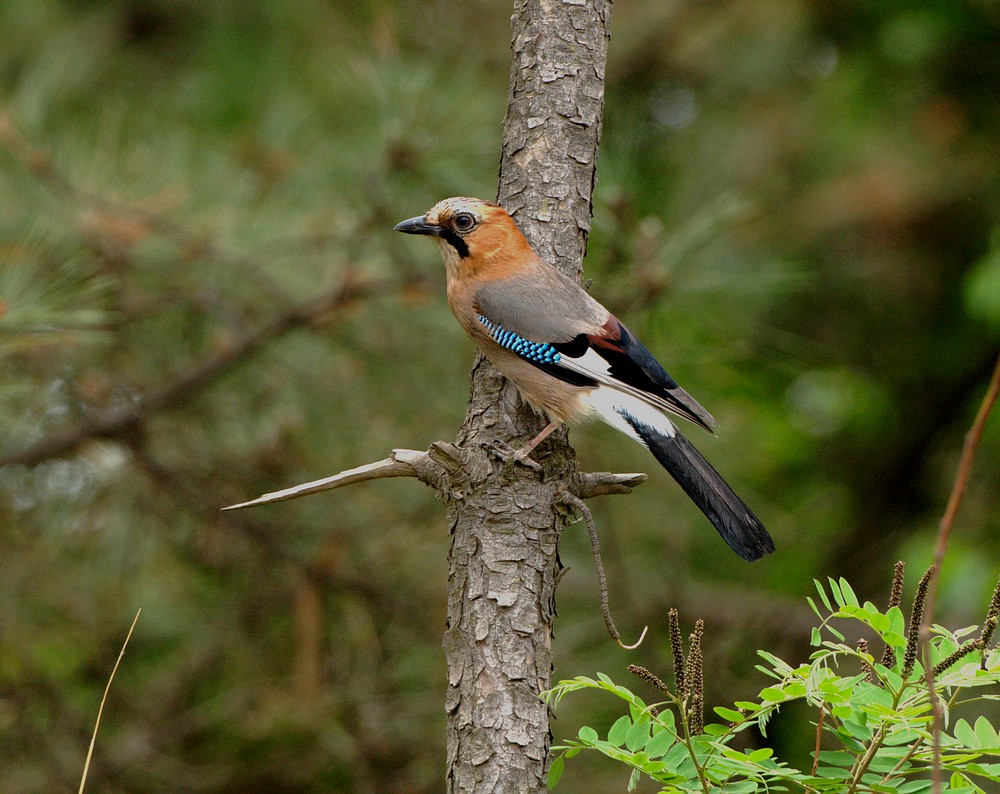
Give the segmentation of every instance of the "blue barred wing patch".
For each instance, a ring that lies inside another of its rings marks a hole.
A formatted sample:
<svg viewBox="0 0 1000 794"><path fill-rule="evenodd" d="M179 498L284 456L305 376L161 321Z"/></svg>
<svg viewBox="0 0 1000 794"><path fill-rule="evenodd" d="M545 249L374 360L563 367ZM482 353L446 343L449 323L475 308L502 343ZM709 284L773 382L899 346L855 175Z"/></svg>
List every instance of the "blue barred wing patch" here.
<svg viewBox="0 0 1000 794"><path fill-rule="evenodd" d="M545 364L558 364L562 355L549 343L532 342L511 331L506 330L501 326L492 322L486 317L478 314L478 320L487 330L494 341L532 363Z"/></svg>

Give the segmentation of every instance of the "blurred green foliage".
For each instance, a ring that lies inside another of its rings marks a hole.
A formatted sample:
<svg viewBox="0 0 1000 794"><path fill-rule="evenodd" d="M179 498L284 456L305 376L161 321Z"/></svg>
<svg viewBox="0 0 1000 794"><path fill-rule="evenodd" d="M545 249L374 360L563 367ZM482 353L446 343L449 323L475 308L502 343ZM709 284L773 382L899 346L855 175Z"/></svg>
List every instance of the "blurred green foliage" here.
<svg viewBox="0 0 1000 794"><path fill-rule="evenodd" d="M592 689L626 701L629 709L606 732L584 725L564 745L554 747L548 785L554 788L569 761L584 750L595 750L631 769L630 787L644 776L661 783L660 794L719 791L743 794L771 790L810 792L908 794L933 790L936 763L940 790L985 794L1000 780L1000 737L984 716L957 719L947 732L936 724L924 662L932 672L934 698L951 710L975 714L977 706L990 705L1000 684L1000 650L992 642L1000 606L1000 583L994 592L981 627L965 627L955 633L937 624L926 644L920 646L921 616L927 603L928 588L918 584L909 619L895 603L883 611L869 600L861 605L846 579L815 582L819 601L806 597L818 620L810 644L815 647L806 661L789 663L761 649L758 670L771 679L755 699L707 708L703 700L702 621L698 621L685 651L677 612L670 612L673 686L642 666L630 666L628 671L656 690L652 705L601 673L561 681L544 695L554 709L571 693ZM767 726L773 716L796 700L818 711L814 719L817 751L804 768L796 769L778 757L767 743ZM746 753L731 749L742 731L757 730L764 746ZM847 645L845 631L872 635L882 650L870 652L867 637ZM899 564L892 589L902 584L904 566ZM920 579L924 586L929 580L930 570Z"/></svg>
<svg viewBox="0 0 1000 794"><path fill-rule="evenodd" d="M438 253L390 230L448 194L493 196L507 83L510 7L504 3L283 0L6 0L0 17L0 456L137 405L142 420L92 435L71 450L0 468L0 773L4 792L52 791L76 786L103 686L137 606L144 610L108 701L89 779L94 791L436 791L442 778L446 529L438 503L412 482L384 482L223 518L219 506L384 457L390 449L452 438L462 416L471 348L446 310ZM708 701L727 702L760 690L751 652L765 646L782 656L808 643L809 615L798 606L813 577L847 575L865 599L883 596L886 561L899 557L925 567L960 445L1000 341L998 6L985 0L809 3L804 0L740 0L721 4L620 0L615 7L594 226L585 270L594 294L624 318L722 424L720 438L695 440L767 522L780 551L752 568L730 555L701 516L660 471L633 496L594 503L620 628L652 626L644 647L626 657L603 634L586 538L573 527L565 534L555 654L560 678L601 669L618 678L629 662L664 667L668 606L705 619L717 641L706 660ZM943 577L941 612L953 626L972 621L996 577L1000 435L996 421L987 433ZM270 322L325 294L332 302L149 411L141 398L224 358ZM584 468L651 471L644 451L603 427L572 432ZM769 726L781 756L796 760L813 749L791 709ZM608 791L619 779L579 761L561 784L572 791ZM602 715L566 705L567 724L600 721Z"/></svg>

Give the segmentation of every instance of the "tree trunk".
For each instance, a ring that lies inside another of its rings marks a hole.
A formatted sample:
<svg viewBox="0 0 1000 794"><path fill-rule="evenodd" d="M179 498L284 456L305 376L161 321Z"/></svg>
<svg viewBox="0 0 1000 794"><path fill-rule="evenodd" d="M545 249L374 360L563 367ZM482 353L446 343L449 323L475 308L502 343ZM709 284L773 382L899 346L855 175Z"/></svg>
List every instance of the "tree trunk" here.
<svg viewBox="0 0 1000 794"><path fill-rule="evenodd" d="M448 665L447 722L447 780L449 792L530 792L544 790L550 734L548 708L538 697L551 683L555 589L559 572L558 541L565 514L555 506L560 492L570 490L578 473L573 453L562 430L537 449L534 458L545 467L541 475L521 465L508 466L488 451L495 442L517 446L539 431L546 421L523 405L516 390L480 355L474 363L468 413L455 448L439 449L435 459L450 475L444 490L452 536L449 564L448 626L443 642ZM547 261L578 277L590 227L592 193L603 109L604 75L612 2L603 0L517 0L512 21L512 68L499 178L499 202L510 211L532 245Z"/></svg>

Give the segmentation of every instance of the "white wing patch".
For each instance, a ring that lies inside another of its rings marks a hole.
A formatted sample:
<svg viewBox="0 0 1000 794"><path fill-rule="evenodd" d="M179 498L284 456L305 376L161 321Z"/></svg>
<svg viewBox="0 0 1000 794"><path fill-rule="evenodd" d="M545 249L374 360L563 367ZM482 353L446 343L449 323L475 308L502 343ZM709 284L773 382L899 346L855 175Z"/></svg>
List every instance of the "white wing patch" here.
<svg viewBox="0 0 1000 794"><path fill-rule="evenodd" d="M643 424L647 425L668 437L673 437L677 431L670 419L660 410L646 401L612 387L602 386L580 395L580 402L590 413L621 432L645 446L645 442L621 413L626 412Z"/></svg>
<svg viewBox="0 0 1000 794"><path fill-rule="evenodd" d="M609 389L619 393L622 397L629 396L637 403L641 403L657 412L667 411L687 419L668 402L654 395L623 382L610 374L610 364L590 347L583 356L575 358L563 354L558 361L558 366L591 378ZM637 418L653 427L659 428L660 422L648 422L633 410L627 409ZM634 432L627 433L634 436Z"/></svg>

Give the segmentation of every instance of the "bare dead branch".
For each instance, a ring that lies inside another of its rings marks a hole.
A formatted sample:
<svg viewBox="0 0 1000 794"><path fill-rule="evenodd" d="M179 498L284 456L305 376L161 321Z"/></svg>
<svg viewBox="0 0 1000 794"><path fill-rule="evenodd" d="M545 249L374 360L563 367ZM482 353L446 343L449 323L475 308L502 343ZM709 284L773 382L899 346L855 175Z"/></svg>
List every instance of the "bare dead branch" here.
<svg viewBox="0 0 1000 794"><path fill-rule="evenodd" d="M574 495L564 491L561 495L561 503L565 504L580 511L589 532L594 560L599 582L601 612L610 635L621 648L629 650L637 648L643 642L649 626L644 627L639 639L632 645L623 643L610 613L606 578L601 557L599 540L594 519L589 509L581 499Z"/></svg>
<svg viewBox="0 0 1000 794"><path fill-rule="evenodd" d="M396 450L392 457L340 472L334 475L266 494L252 500L221 508L224 512L285 501L370 480L397 477L419 477L413 463L416 458L427 458L427 453L410 450Z"/></svg>
<svg viewBox="0 0 1000 794"><path fill-rule="evenodd" d="M251 500L221 508L224 512L285 501L374 479L397 477L416 477L436 487L441 487L440 477L442 473L456 474L465 466L465 459L461 448L450 442L438 441L431 444L428 452L406 449L394 449L391 457L326 477L266 494ZM578 499L609 494L629 494L634 486L646 481L649 477L643 473L629 473L594 472L579 474L576 486Z"/></svg>
<svg viewBox="0 0 1000 794"><path fill-rule="evenodd" d="M641 473L588 472L579 474L575 489L575 495L582 499L605 495L630 494L633 488L647 481L648 475Z"/></svg>

